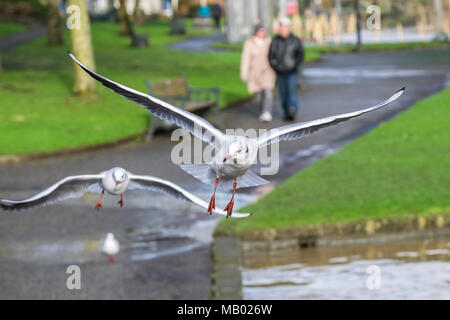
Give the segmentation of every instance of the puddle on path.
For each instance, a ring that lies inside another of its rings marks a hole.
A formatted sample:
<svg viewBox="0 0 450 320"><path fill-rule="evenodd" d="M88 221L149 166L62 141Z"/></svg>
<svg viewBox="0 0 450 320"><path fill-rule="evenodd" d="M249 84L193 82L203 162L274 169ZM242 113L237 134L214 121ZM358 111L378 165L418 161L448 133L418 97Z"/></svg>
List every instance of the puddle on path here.
<svg viewBox="0 0 450 320"><path fill-rule="evenodd" d="M274 253L258 253L246 254L243 261L244 267L242 272L243 280L243 291L245 299L450 299L450 237L436 239L399 241L383 243L306 248L281 251ZM369 289L370 286L375 284L374 280L378 273L380 277L380 289Z"/></svg>

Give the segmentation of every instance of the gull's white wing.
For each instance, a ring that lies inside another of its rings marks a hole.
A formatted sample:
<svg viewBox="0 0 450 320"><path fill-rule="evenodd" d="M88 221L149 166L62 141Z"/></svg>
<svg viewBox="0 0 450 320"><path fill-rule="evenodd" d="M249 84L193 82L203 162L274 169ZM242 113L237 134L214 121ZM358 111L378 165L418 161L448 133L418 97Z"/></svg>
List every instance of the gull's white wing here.
<svg viewBox="0 0 450 320"><path fill-rule="evenodd" d="M348 120L383 107L399 98L405 90L403 87L387 100L376 105L362 110L328 117L316 120L291 124L270 130L264 134L257 138L258 147L262 147L269 144L277 142L281 140L295 140L313 133L322 128L328 127Z"/></svg>
<svg viewBox="0 0 450 320"><path fill-rule="evenodd" d="M198 116L180 108L174 106L152 96L138 91L113 81L106 78L89 69L76 59L74 55L69 50L69 56L85 71L92 77L100 82L105 86L124 97L141 105L151 112L154 115L159 118L173 123L187 130L192 134L197 137L219 149L221 148L222 142L224 139L224 134L213 126L206 120Z"/></svg>
<svg viewBox="0 0 450 320"><path fill-rule="evenodd" d="M156 177L150 176L146 176L129 174L130 182L129 189L145 189L157 192L165 193L186 201L195 203L197 205L205 209L209 208L208 207L208 203L189 192L175 184L169 181L161 179ZM249 216L249 213L233 213L232 217L236 218L240 218ZM217 214L223 215L227 215L227 211L217 210L212 211Z"/></svg>
<svg viewBox="0 0 450 320"><path fill-rule="evenodd" d="M95 187L102 179L104 175L98 174L100 175L86 175L70 176L63 179L33 197L21 201L17 201L2 199L0 199L0 207L5 210L21 210L51 204L68 199L77 198L81 197L86 191L98 192L99 188Z"/></svg>

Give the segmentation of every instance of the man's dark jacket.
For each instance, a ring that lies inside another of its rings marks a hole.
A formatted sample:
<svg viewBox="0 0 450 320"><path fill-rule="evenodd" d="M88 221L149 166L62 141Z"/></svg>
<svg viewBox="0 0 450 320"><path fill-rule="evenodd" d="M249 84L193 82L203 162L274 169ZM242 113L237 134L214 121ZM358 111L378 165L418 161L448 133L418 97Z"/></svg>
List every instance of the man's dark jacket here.
<svg viewBox="0 0 450 320"><path fill-rule="evenodd" d="M292 34L290 34L286 39L278 35L272 40L269 51L269 62L271 66L277 74L287 74L297 72L298 65L303 62L304 52L302 43L300 39Z"/></svg>

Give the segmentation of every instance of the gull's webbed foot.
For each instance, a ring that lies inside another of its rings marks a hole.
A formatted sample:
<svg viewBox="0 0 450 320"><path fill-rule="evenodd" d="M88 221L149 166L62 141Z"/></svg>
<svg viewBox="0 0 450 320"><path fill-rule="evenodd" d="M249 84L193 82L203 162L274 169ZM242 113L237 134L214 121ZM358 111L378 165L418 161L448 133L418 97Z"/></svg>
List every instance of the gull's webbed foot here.
<svg viewBox="0 0 450 320"><path fill-rule="evenodd" d="M123 196L121 194L121 197L119 201L116 203L122 208L124 205Z"/></svg>
<svg viewBox="0 0 450 320"><path fill-rule="evenodd" d="M209 213L211 215L213 211L215 208L215 194L213 194L210 200L207 213Z"/></svg>
<svg viewBox="0 0 450 320"><path fill-rule="evenodd" d="M233 209L234 204L234 200L232 199L225 208L224 211L227 211L227 218L230 217L231 217Z"/></svg>

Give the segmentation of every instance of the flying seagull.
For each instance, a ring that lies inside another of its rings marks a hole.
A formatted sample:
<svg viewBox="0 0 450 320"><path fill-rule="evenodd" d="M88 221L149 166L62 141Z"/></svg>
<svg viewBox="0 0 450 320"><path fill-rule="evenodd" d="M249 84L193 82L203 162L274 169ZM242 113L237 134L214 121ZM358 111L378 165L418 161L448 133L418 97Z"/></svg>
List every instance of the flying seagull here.
<svg viewBox="0 0 450 320"><path fill-rule="evenodd" d="M5 210L21 210L54 203L71 198L78 198L87 192L94 192L101 193L100 198L94 208L98 210L102 207L102 202L105 191L112 195L120 195L120 199L118 203L121 207L124 205L123 198L124 191L135 189L143 189L158 192L165 193L192 203L204 208L208 208L208 203L173 183L153 176L145 175L135 175L118 166L109 170L93 175L79 175L66 177L33 197L20 201L0 199L0 207ZM249 213L238 213L233 217L248 217ZM227 212L219 210L213 212L222 215L227 215Z"/></svg>
<svg viewBox="0 0 450 320"><path fill-rule="evenodd" d="M217 152L212 162L203 164L185 165L179 166L184 170L201 181L208 184L214 184L214 190L208 208L210 215L215 208L215 194L219 181L229 182L233 181L233 191L231 200L225 208L228 217L232 214L235 192L239 180L239 187L246 187L262 185L269 182L254 173L249 169L256 159L259 148L283 140L295 140L313 133L320 129L337 124L383 107L399 98L406 91L404 87L396 92L388 99L374 106L357 111L304 122L295 123L272 129L256 138L251 138L243 136L227 135L223 133L204 119L183 109L174 106L152 96L138 91L113 81L94 72L78 61L73 54L69 52L70 56L84 71L110 89L126 98L143 106L155 116L173 123L187 130L192 134L213 146Z"/></svg>

